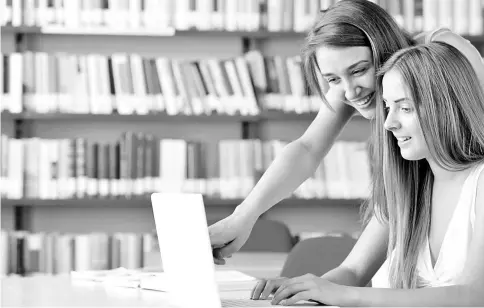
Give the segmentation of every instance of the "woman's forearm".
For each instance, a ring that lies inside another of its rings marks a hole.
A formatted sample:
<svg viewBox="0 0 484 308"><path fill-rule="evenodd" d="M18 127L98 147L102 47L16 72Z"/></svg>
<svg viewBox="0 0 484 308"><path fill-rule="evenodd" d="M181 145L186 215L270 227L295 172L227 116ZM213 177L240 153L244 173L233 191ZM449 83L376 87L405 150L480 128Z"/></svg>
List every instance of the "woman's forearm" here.
<svg viewBox="0 0 484 308"><path fill-rule="evenodd" d="M239 213L253 217L258 217L277 203L288 196L308 178L313 174L323 158L330 149L340 132L355 112L354 108L346 104L340 103L333 103L331 109L326 106L322 106L316 117L302 136L298 139L288 144L280 154L275 159L254 188L243 202L236 208L235 213Z"/></svg>
<svg viewBox="0 0 484 308"><path fill-rule="evenodd" d="M275 159L245 200L236 208L236 212L241 212L257 217L288 196L300 185L315 172L315 170L320 163L320 159L314 157L310 150L304 146L302 142L296 140L287 145L279 155Z"/></svg>
<svg viewBox="0 0 484 308"><path fill-rule="evenodd" d="M323 278L336 284L347 286L352 286L354 287L363 286L363 284L360 280L359 278L351 269L343 267L344 266L340 266L336 268L324 274L324 275L320 277Z"/></svg>
<svg viewBox="0 0 484 308"><path fill-rule="evenodd" d="M347 305L352 306L401 306L484 306L484 298L482 290L466 285L451 286L430 288L410 289L394 289L366 288L346 287L349 301Z"/></svg>

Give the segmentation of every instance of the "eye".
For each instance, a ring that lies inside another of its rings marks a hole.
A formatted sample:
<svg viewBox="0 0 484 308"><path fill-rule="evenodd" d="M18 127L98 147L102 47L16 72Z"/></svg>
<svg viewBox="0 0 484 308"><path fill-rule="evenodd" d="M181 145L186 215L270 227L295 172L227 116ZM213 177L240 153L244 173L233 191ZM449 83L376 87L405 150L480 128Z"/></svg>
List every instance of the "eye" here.
<svg viewBox="0 0 484 308"><path fill-rule="evenodd" d="M327 82L331 84L331 83L335 84L339 82L339 79L337 78L329 78L328 77Z"/></svg>
<svg viewBox="0 0 484 308"><path fill-rule="evenodd" d="M411 112L411 108L407 107L401 107L401 110L406 113L407 113Z"/></svg>
<svg viewBox="0 0 484 308"><path fill-rule="evenodd" d="M359 75L365 72L366 70L366 68L360 68L362 69L358 69L352 72L353 75Z"/></svg>

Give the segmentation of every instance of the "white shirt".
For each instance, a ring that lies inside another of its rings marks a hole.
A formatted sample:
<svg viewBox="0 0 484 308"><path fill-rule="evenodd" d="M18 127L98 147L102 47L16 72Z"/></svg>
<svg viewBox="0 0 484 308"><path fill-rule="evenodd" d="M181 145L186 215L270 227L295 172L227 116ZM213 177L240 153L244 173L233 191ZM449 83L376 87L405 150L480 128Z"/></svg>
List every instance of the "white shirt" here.
<svg viewBox="0 0 484 308"><path fill-rule="evenodd" d="M440 251L434 266L432 264L428 238L420 249L417 266L418 282L418 287L436 287L454 285L456 280L463 271L471 243L475 222L476 213L475 202L479 175L484 168L484 164L480 164L471 171L463 185L458 203L451 218L442 243ZM372 286L376 288L390 288L389 278L389 259L387 259L372 279Z"/></svg>

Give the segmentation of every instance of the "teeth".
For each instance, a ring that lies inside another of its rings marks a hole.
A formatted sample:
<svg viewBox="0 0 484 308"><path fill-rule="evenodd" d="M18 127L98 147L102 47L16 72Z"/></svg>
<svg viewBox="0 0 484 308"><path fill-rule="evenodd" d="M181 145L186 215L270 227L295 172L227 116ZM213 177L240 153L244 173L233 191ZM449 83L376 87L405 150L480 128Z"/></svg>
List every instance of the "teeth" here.
<svg viewBox="0 0 484 308"><path fill-rule="evenodd" d="M397 138L397 139L399 142L403 142L408 140L412 138L409 137L405 137L401 138Z"/></svg>
<svg viewBox="0 0 484 308"><path fill-rule="evenodd" d="M371 95L368 95L364 100L356 102L357 105L361 106L367 104L371 97Z"/></svg>

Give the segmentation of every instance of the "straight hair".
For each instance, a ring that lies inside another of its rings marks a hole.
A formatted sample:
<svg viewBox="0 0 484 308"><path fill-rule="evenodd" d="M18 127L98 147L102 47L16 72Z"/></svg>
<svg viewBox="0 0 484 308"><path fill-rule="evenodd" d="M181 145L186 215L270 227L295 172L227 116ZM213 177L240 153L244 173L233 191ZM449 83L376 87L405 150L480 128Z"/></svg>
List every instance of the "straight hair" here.
<svg viewBox="0 0 484 308"><path fill-rule="evenodd" d="M381 85L383 77L387 72L397 70L409 91L408 95L415 104L415 110L431 155L439 166L450 171L460 171L474 166L484 160L484 93L477 75L468 59L456 48L446 43L435 42L408 48L394 54L377 73L377 83ZM383 127L387 112L381 103L377 108L376 122L381 150L376 158L376 166L381 166L380 173L384 176L376 178L371 203L376 205L375 211L388 220L390 236L387 255L392 256L390 268L390 283L393 288L416 288L419 284L416 268L419 252L426 242L430 225L432 192L434 177L427 160L409 161L402 158L395 136Z"/></svg>

